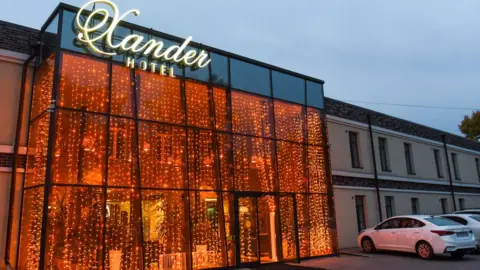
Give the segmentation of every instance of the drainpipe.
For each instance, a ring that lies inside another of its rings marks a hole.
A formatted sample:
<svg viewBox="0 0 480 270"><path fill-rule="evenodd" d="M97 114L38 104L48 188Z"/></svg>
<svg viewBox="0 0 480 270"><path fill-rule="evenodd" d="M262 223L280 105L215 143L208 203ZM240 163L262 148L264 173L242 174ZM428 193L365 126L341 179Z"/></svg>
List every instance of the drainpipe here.
<svg viewBox="0 0 480 270"><path fill-rule="evenodd" d="M453 201L454 211L456 211L457 210L456 203L454 187L453 182L451 175L451 171L448 153L445 134L442 134L441 136L442 138L445 154L447 165L449 179L451 191L451 193Z"/></svg>
<svg viewBox="0 0 480 270"><path fill-rule="evenodd" d="M376 191L377 198L378 210L380 221L379 221L380 223L383 219L382 209L381 204L379 181L378 175L376 162L376 158L374 146L373 134L371 120L371 115L367 115L367 119L368 123L370 140L372 157L374 171L374 175Z"/></svg>
<svg viewBox="0 0 480 270"><path fill-rule="evenodd" d="M11 266L9 261L10 251L11 234L13 219L13 207L15 194L17 166L18 158L18 152L21 134L21 130L23 123L23 112L24 108L25 88L26 78L27 80L28 67L30 63L35 57L35 55L31 55L23 64L21 84L18 112L17 117L17 123L16 128L15 139L13 147L13 154L12 171L10 191L8 219L7 226L7 230L5 251L5 255L4 260L7 267L11 269Z"/></svg>

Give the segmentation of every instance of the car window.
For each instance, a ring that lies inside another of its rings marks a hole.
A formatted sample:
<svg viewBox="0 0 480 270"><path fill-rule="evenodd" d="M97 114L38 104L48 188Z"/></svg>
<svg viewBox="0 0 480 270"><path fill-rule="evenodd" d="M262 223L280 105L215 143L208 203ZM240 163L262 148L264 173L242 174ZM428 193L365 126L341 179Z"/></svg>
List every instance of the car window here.
<svg viewBox="0 0 480 270"><path fill-rule="evenodd" d="M449 219L444 218L440 217L432 217L430 218L425 218L425 220L435 225L440 226L452 226L461 225L461 224Z"/></svg>
<svg viewBox="0 0 480 270"><path fill-rule="evenodd" d="M446 218L461 224L463 225L467 225L468 223L468 221L460 217L454 216L443 216L441 217Z"/></svg>
<svg viewBox="0 0 480 270"><path fill-rule="evenodd" d="M393 219L391 219L387 221L386 221L379 226L379 229L396 229L400 227L400 225L401 219L397 218Z"/></svg>
<svg viewBox="0 0 480 270"><path fill-rule="evenodd" d="M418 220L409 218L405 218L402 222L402 228L419 228L424 226L426 225L422 222Z"/></svg>
<svg viewBox="0 0 480 270"><path fill-rule="evenodd" d="M469 217L475 220L480 222L480 215L472 215L474 216L471 216Z"/></svg>

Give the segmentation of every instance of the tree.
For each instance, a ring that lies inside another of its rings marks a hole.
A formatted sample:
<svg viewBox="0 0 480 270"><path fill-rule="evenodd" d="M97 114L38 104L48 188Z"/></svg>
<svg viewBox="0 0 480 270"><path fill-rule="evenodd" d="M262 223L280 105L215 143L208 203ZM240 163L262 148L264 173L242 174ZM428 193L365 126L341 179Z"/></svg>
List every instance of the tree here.
<svg viewBox="0 0 480 270"><path fill-rule="evenodd" d="M472 139L476 139L480 134L480 112L478 109L477 111L473 111L471 116L465 115L463 120L462 121L459 126L460 131L468 138Z"/></svg>

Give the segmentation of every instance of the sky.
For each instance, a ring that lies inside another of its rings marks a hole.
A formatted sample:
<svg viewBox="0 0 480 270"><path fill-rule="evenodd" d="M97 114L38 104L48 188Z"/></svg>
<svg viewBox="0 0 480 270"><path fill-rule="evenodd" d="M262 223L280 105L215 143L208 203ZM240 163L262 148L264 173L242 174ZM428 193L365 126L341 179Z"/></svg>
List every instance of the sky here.
<svg viewBox="0 0 480 270"><path fill-rule="evenodd" d="M341 1L325 0L249 0L233 1L223 0L183 1L141 0L114 0L122 13L133 8L140 9L140 16L127 16L127 21L184 38L192 35L195 41L324 80L325 84L325 96L341 100L480 109L480 4L479 0L403 0L399 1L371 0L345 0ZM431 109L360 103L353 103L370 109L460 135L458 125L466 114L470 115L472 110ZM39 29L57 5L59 1L47 0L20 0L16 1L4 1L0 10L0 19ZM81 7L87 0L65 0L69 4Z"/></svg>

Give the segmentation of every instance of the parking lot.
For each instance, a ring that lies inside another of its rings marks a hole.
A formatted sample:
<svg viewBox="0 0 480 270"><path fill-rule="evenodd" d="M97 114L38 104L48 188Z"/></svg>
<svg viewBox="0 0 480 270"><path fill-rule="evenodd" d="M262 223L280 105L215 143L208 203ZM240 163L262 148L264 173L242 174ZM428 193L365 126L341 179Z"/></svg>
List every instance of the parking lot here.
<svg viewBox="0 0 480 270"><path fill-rule="evenodd" d="M371 254L366 254L357 249L352 250L345 250L345 252L364 256L341 255L340 257L333 257L310 260L302 262L299 266L335 270L353 269L362 270L380 269L395 270L402 270L409 269L414 270L418 269L423 270L464 270L480 269L480 255L467 255L462 259L454 259L448 255L438 256L429 261L422 260L414 254L391 252L382 252ZM301 267L297 269L302 269Z"/></svg>

